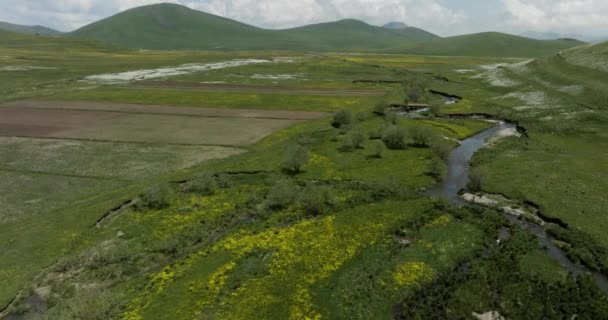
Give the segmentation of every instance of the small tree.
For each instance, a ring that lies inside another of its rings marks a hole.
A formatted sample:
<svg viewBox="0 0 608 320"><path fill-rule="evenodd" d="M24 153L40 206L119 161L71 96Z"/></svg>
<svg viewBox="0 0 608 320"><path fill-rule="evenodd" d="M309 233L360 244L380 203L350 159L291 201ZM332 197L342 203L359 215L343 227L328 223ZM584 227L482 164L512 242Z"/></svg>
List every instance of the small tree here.
<svg viewBox="0 0 608 320"><path fill-rule="evenodd" d="M433 152L443 160L447 160L452 150L452 145L442 137L436 135L431 143L431 148Z"/></svg>
<svg viewBox="0 0 608 320"><path fill-rule="evenodd" d="M437 180L439 181L445 179L446 174L447 174L446 170L446 166L444 162L438 158L434 157L432 161L429 168L429 174Z"/></svg>
<svg viewBox="0 0 608 320"><path fill-rule="evenodd" d="M301 173L301 169L309 160L309 153L307 149L299 144L296 144L292 146L287 150L287 158L283 164L283 169L284 169L293 174Z"/></svg>
<svg viewBox="0 0 608 320"><path fill-rule="evenodd" d="M167 208L170 204L169 200L169 196L170 192L167 186L153 188L143 193L139 196L139 200L134 204L134 208L138 211L155 210L159 210Z"/></svg>
<svg viewBox="0 0 608 320"><path fill-rule="evenodd" d="M281 179L276 181L273 186L269 190L263 203L263 207L266 209L275 210L279 210L287 208L294 203L297 195L299 191L299 187L290 179Z"/></svg>
<svg viewBox="0 0 608 320"><path fill-rule="evenodd" d="M332 126L336 128L338 128L352 124L354 119L353 113L349 110L343 109L335 113L332 122Z"/></svg>
<svg viewBox="0 0 608 320"><path fill-rule="evenodd" d="M407 89L407 93L406 95L410 101L414 102L418 102L420 100L421 96L421 92L419 88L417 87L411 86Z"/></svg>
<svg viewBox="0 0 608 320"><path fill-rule="evenodd" d="M398 150L407 148L407 135L404 129L397 126L389 126L384 132L382 136L382 140L389 149Z"/></svg>
<svg viewBox="0 0 608 320"><path fill-rule="evenodd" d="M386 115L385 120L388 124L395 125L399 124L400 118L396 113L392 112L391 112Z"/></svg>
<svg viewBox="0 0 608 320"><path fill-rule="evenodd" d="M430 129L425 127L419 126L414 126L410 128L410 136L414 145L420 147L427 147L431 146L431 144L435 136L434 132Z"/></svg>
<svg viewBox="0 0 608 320"><path fill-rule="evenodd" d="M380 101L374 106L373 113L379 116L385 116L386 114L387 103L384 101Z"/></svg>
<svg viewBox="0 0 608 320"><path fill-rule="evenodd" d="M300 206L308 215L315 216L321 215L331 208L334 204L334 195L332 187L320 186L316 186L312 184L308 184L302 192L300 198Z"/></svg>
<svg viewBox="0 0 608 320"><path fill-rule="evenodd" d="M434 103L430 106L430 110L431 114L437 117L441 116L441 108L440 104Z"/></svg>
<svg viewBox="0 0 608 320"><path fill-rule="evenodd" d="M356 149L362 148L362 145L366 138L365 134L362 131L358 130L354 130L350 132L345 136L339 149L342 151L347 152L352 151Z"/></svg>
<svg viewBox="0 0 608 320"><path fill-rule="evenodd" d="M474 192L481 191L483 185L485 181L487 176L487 172L485 168L481 167L476 167L470 170L468 187L470 190Z"/></svg>
<svg viewBox="0 0 608 320"><path fill-rule="evenodd" d="M373 148L373 152L372 156L379 159L383 157L385 151L385 147L384 143L380 141L376 141Z"/></svg>
<svg viewBox="0 0 608 320"><path fill-rule="evenodd" d="M206 173L192 180L185 184L184 189L185 192L189 192L196 193L204 195L210 195L214 194L218 186L217 179L212 174Z"/></svg>

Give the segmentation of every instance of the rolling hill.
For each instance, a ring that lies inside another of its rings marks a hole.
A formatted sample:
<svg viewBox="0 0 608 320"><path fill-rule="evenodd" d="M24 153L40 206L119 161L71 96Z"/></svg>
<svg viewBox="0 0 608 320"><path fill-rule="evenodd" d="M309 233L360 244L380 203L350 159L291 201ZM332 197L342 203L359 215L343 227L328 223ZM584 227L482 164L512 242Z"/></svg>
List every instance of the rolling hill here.
<svg viewBox="0 0 608 320"><path fill-rule="evenodd" d="M519 57L539 57L554 54L560 51L585 44L586 43L576 40L570 39L548 40L538 40L496 32L488 32L475 34L443 38L425 42L393 48L390 51L394 53L403 53L427 55L486 56Z"/></svg>
<svg viewBox="0 0 608 320"><path fill-rule="evenodd" d="M435 39L437 36L422 30L416 28L390 29L370 25L362 21L351 19L347 19L334 22L324 23L289 29L278 31L282 34L285 34L303 44L305 48L314 48L314 50L340 51L369 51L384 50L393 47L399 43L411 43Z"/></svg>
<svg viewBox="0 0 608 320"><path fill-rule="evenodd" d="M238 50L295 50L330 51L381 50L392 47L397 43L404 43L432 39L436 36L416 28L410 28L402 30L393 30L372 26L358 20L345 20L283 30L269 30L259 28L221 17L172 4L158 4L131 9L108 18L94 23L72 32L68 36L90 39L132 48L153 49L215 49Z"/></svg>
<svg viewBox="0 0 608 320"><path fill-rule="evenodd" d="M5 22L0 21L0 30L10 31L12 32L31 35L54 36L61 36L62 32L55 30L42 26L29 26L13 24Z"/></svg>
<svg viewBox="0 0 608 320"><path fill-rule="evenodd" d="M157 4L130 9L86 26L70 33L69 37L82 38L134 49L180 50L186 49L201 50L282 50L305 51L387 53L438 55L504 56L513 57L535 57L553 54L562 50L583 44L575 40L560 40L544 41L497 33L485 33L446 38L442 38L421 29L410 27L390 28L373 26L358 20L349 19L282 30L269 30L256 27L218 16L190 9L184 6L172 4Z"/></svg>

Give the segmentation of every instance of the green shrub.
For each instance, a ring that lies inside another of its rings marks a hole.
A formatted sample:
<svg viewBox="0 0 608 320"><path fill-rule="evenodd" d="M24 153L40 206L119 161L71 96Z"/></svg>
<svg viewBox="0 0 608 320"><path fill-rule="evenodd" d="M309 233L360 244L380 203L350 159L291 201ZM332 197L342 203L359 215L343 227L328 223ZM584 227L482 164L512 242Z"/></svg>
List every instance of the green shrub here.
<svg viewBox="0 0 608 320"><path fill-rule="evenodd" d="M195 193L203 195L213 195L218 187L218 183L215 176L211 174L204 174L186 183L184 187L184 191L192 193Z"/></svg>
<svg viewBox="0 0 608 320"><path fill-rule="evenodd" d="M343 109L344 110L340 110L335 113L332 122L332 126L336 128L341 128L339 127L347 126L352 124L354 119L353 113L349 110Z"/></svg>
<svg viewBox="0 0 608 320"><path fill-rule="evenodd" d="M389 126L383 125L380 126L374 129L369 132L369 138L373 140L383 139L382 138L382 136L384 132L388 127Z"/></svg>
<svg viewBox="0 0 608 320"><path fill-rule="evenodd" d="M431 146L431 144L435 137L435 133L430 129L426 127L416 125L410 128L410 136L412 140L413 145L420 147L427 147Z"/></svg>
<svg viewBox="0 0 608 320"><path fill-rule="evenodd" d="M302 167L308 162L309 158L309 153L307 149L299 144L296 144L289 147L287 151L287 158L282 165L283 169L293 174L296 174L300 172Z"/></svg>
<svg viewBox="0 0 608 320"><path fill-rule="evenodd" d="M376 104L373 109L373 113L379 116L385 116L386 114L387 103L383 101L381 101Z"/></svg>
<svg viewBox="0 0 608 320"><path fill-rule="evenodd" d="M384 143L380 141L376 141L374 144L373 148L373 152L372 157L380 159L381 157L382 159L385 151L385 147Z"/></svg>
<svg viewBox="0 0 608 320"><path fill-rule="evenodd" d="M434 158L431 163L429 169L429 174L438 181L440 181L444 180L447 174L447 170L446 165L443 161L438 158Z"/></svg>
<svg viewBox="0 0 608 320"><path fill-rule="evenodd" d="M468 188L472 191L474 192L481 191L484 182L487 177L487 172L485 168L481 167L475 167L470 170Z"/></svg>
<svg viewBox="0 0 608 320"><path fill-rule="evenodd" d="M441 115L441 105L436 103L435 103L430 106L430 110L431 114L437 117L440 117Z"/></svg>
<svg viewBox="0 0 608 320"><path fill-rule="evenodd" d="M431 148L433 152L443 160L447 160L453 148L451 144L442 137L436 135L431 143Z"/></svg>
<svg viewBox="0 0 608 320"><path fill-rule="evenodd" d="M335 200L334 193L332 188L327 186L317 186L313 184L309 184L301 193L299 201L301 209L307 214L313 216L317 216L326 213L335 205Z"/></svg>
<svg viewBox="0 0 608 320"><path fill-rule="evenodd" d="M287 208L295 202L297 195L299 191L299 187L290 179L280 179L274 183L274 185L270 188L262 205L263 209L276 210L281 210Z"/></svg>
<svg viewBox="0 0 608 320"><path fill-rule="evenodd" d="M166 186L162 186L151 189L145 192L140 195L138 201L134 204L134 208L138 211L155 210L159 210L167 208L170 204L169 199L170 193L170 189Z"/></svg>
<svg viewBox="0 0 608 320"><path fill-rule="evenodd" d="M394 112L390 112L386 114L385 120L386 122L391 125L398 125L400 121L400 116L398 115Z"/></svg>
<svg viewBox="0 0 608 320"><path fill-rule="evenodd" d="M385 144L387 148L394 150L401 150L407 148L408 143L407 140L407 135L404 129L397 126L390 126L383 132L382 136L382 140Z"/></svg>
<svg viewBox="0 0 608 320"><path fill-rule="evenodd" d="M362 148L362 145L365 140L365 135L362 131L358 130L354 130L354 131L349 132L344 138L340 147L340 150L345 152L352 151L356 149Z"/></svg>

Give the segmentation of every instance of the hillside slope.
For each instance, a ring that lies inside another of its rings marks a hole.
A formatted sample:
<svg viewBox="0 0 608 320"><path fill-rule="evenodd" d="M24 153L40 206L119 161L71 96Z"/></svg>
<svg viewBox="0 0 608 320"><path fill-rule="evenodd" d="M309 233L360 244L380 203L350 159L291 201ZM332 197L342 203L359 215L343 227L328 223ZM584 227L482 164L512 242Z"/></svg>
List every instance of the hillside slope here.
<svg viewBox="0 0 608 320"><path fill-rule="evenodd" d="M422 43L395 48L390 51L395 52L417 54L442 55L496 56L509 57L538 57L550 55L566 49L582 45L585 43L580 41L567 39L555 40L536 40L502 33L492 32L474 34L438 39Z"/></svg>
<svg viewBox="0 0 608 320"><path fill-rule="evenodd" d="M61 36L62 32L42 26L29 26L13 24L5 22L0 21L0 30L3 30L18 33L31 35L54 36Z"/></svg>
<svg viewBox="0 0 608 320"><path fill-rule="evenodd" d="M131 9L81 28L69 34L69 36L93 40L125 47L139 49L180 50L186 49L213 50L276 50L342 52L396 53L405 54L492 56L521 57L538 57L552 54L584 43L574 40L562 40L542 41L499 33L485 33L446 38L442 38L423 30L411 27L392 29L373 26L361 21L350 19L282 30L266 30L221 17L173 4L158 4Z"/></svg>
<svg viewBox="0 0 608 320"><path fill-rule="evenodd" d="M160 4L131 9L91 24L68 34L74 37L90 39L132 48L151 49L235 49L239 50L256 49L262 49L280 42L289 41L285 37L276 32L264 30L228 19L194 10L182 6L170 4Z"/></svg>
<svg viewBox="0 0 608 320"><path fill-rule="evenodd" d="M372 26L358 20L345 20L283 30L269 30L259 28L221 17L172 4L158 4L131 9L81 28L69 34L71 37L85 38L132 48L145 49L214 49L237 50L267 50L360 51L381 50L401 44L433 39L437 36L416 28L408 28L400 30L393 30Z"/></svg>
<svg viewBox="0 0 608 320"><path fill-rule="evenodd" d="M608 42L604 42L599 44L593 45L583 46L564 51L561 55L570 63L576 65L587 67L593 69L599 69L597 70L608 72Z"/></svg>
<svg viewBox="0 0 608 320"><path fill-rule="evenodd" d="M370 25L362 21L351 19L347 19L334 22L317 24L290 29L282 30L280 32L289 36L303 44L308 48L320 49L335 51L339 50L344 51L355 51L384 50L395 46L395 44L406 43L411 43L439 38L437 36L416 28L407 28L395 30Z"/></svg>

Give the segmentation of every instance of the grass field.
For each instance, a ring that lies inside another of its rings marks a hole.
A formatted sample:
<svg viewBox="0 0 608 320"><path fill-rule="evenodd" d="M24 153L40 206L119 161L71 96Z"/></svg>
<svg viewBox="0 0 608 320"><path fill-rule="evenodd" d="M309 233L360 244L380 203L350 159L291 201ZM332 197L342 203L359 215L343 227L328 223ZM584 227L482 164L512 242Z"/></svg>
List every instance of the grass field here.
<svg viewBox="0 0 608 320"><path fill-rule="evenodd" d="M602 121L574 112L593 106L597 98L575 93L564 80L556 84L495 64L521 62L513 59L355 55L298 55L287 61L194 72L156 79L165 82L225 84L247 88L247 92L231 89L159 88L136 82L104 83L78 81L89 76L195 63L223 62L238 58L270 59L291 54L272 53L140 52L100 49L73 39L27 47L23 38L0 50L0 67L19 65L58 68L20 70L18 80L0 82L6 103L0 107L0 318L7 314L46 319L390 319L464 319L495 310L507 318L570 318L574 313L594 320L607 316L605 296L587 278L574 278L547 256L533 236L509 223L497 210L451 206L422 194L445 176L444 157L460 141L493 125L485 121L437 118L434 113L487 112L518 121L529 130L527 139L506 138L476 156L476 165L490 168L482 190L539 203L544 214L561 219L573 227L553 231L572 254L587 259L585 250L602 259L605 196L604 134ZM377 108L390 103L402 103L413 87L420 90L418 102L432 104L428 119L408 119ZM428 93L430 89L463 96L460 102L448 106L442 98ZM581 127L563 127L542 117L570 117L580 122ZM588 77L589 87L599 93L603 79ZM353 83L357 80L387 80L399 83ZM17 71L0 71L0 79L9 80ZM539 60L538 70L552 66L551 60ZM60 54L57 49L71 43L73 50Z"/></svg>

